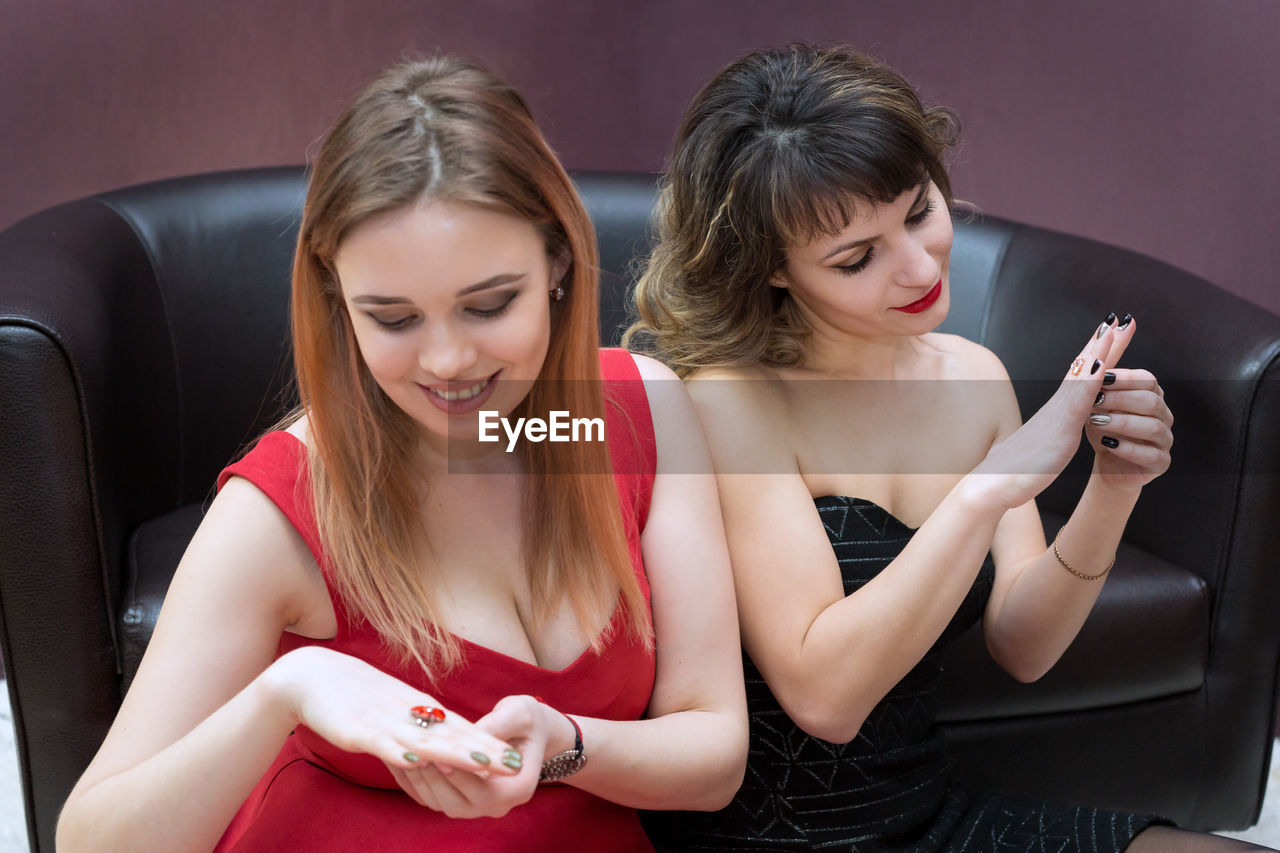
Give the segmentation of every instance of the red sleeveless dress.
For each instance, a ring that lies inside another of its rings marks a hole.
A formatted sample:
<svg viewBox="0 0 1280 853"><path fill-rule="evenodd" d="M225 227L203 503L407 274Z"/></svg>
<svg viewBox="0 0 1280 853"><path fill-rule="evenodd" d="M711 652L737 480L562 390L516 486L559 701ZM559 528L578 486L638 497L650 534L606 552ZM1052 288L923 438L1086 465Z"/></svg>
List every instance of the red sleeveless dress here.
<svg viewBox="0 0 1280 853"><path fill-rule="evenodd" d="M530 800L501 818L453 819L415 803L398 787L382 762L372 756L341 751L303 726L298 728L235 816L216 851L408 851L654 851L634 811L565 784L541 785ZM266 434L246 456L220 473L219 488L233 475L248 479L276 503L307 543L325 577L339 626L335 638L320 641L285 632L278 647L278 655L306 645L325 646L359 658L438 698L444 706L474 721L488 712L499 699L510 694L535 694L557 709L579 715L618 720L639 720L648 705L656 672L653 654L629 637L620 608L614 611L603 653L586 652L562 671L547 670L463 639L464 662L432 686L417 667L397 665L367 623L352 617L333 587L306 490L306 449L286 431ZM630 354L620 350L600 351L607 403L606 432L635 573L647 602L649 590L642 563L639 538L647 517L656 459L652 422L640 375Z"/></svg>

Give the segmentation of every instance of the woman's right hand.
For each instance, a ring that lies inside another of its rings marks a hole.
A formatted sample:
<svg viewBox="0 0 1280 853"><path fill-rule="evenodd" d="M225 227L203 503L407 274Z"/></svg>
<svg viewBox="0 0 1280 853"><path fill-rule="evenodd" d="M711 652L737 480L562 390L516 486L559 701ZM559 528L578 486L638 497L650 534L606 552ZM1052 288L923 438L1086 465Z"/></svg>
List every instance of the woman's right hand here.
<svg viewBox="0 0 1280 853"><path fill-rule="evenodd" d="M1117 331L1113 314L1111 321L1098 328L1073 362L1056 392L1025 424L992 446L984 459L967 478L982 497L1008 509L1023 505L1034 498L1060 474L1079 446L1085 420L1090 415L1107 370L1118 361L1132 336L1133 328Z"/></svg>
<svg viewBox="0 0 1280 853"><path fill-rule="evenodd" d="M422 705L441 707L435 699L357 658L325 648L311 646L290 652L277 660L265 675L270 687L297 723L306 726L335 746L348 752L367 753L380 759L394 772L433 765L445 773L461 769L482 777L515 775L520 770L509 744L485 732L460 715L445 709L445 721L424 727L416 723L409 709Z"/></svg>

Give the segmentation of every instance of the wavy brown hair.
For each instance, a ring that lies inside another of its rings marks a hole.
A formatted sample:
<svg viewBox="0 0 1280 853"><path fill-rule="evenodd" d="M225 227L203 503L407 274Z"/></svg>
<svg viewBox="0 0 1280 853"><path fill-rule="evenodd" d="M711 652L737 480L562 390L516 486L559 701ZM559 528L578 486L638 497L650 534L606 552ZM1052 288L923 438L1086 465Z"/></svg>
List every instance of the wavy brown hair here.
<svg viewBox="0 0 1280 853"><path fill-rule="evenodd" d="M564 299L554 304L549 348L540 376L517 413L565 410L584 417L605 417L598 352L597 247L592 225L570 180L538 130L523 97L486 70L453 57L439 56L388 69L356 96L325 137L312 164L293 270L292 297L293 342L302 413L307 416L310 491L332 579L351 613L368 621L393 651L435 673L457 664L462 653L457 639L442 627L428 567L424 576L420 546L426 484L417 451L420 426L381 391L360 355L333 261L344 236L370 217L430 200L475 205L533 222L545 239L548 258L569 258ZM522 443L527 469L521 548L528 567L537 624L567 597L583 631L600 647L599 627L620 600L630 631L650 643L649 613L633 571L607 447L603 442Z"/></svg>
<svg viewBox="0 0 1280 853"><path fill-rule="evenodd" d="M785 263L787 248L842 231L861 202L887 203L931 177L950 206L953 200L943 155L958 139L958 121L947 108L924 106L914 89L898 73L877 60L845 46L817 47L794 43L785 48L757 50L723 69L694 97L679 127L669 168L661 180L656 219L658 242L634 291L632 309L637 318L624 336L624 346L652 350L683 377L701 368L763 364L781 367L801 365L808 328L795 308L788 290L770 285L770 279Z"/></svg>

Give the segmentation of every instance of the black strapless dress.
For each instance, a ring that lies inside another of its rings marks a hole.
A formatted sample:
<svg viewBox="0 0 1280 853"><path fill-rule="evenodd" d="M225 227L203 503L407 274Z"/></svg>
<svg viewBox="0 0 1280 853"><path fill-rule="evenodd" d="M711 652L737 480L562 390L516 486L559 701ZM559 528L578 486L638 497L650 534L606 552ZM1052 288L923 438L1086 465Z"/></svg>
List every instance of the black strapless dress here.
<svg viewBox="0 0 1280 853"><path fill-rule="evenodd" d="M785 713L750 659L744 654L751 745L744 784L729 807L713 813L681 813L675 824L684 850L951 851L1055 851L1122 851L1137 833L1161 819L970 792L951 778L942 733L936 723L940 649L980 619L991 590L995 568L989 554L962 604L936 644L872 711L851 743L838 745L806 734ZM869 500L835 496L815 500L840 566L846 594L851 594L878 574L901 552L915 531Z"/></svg>

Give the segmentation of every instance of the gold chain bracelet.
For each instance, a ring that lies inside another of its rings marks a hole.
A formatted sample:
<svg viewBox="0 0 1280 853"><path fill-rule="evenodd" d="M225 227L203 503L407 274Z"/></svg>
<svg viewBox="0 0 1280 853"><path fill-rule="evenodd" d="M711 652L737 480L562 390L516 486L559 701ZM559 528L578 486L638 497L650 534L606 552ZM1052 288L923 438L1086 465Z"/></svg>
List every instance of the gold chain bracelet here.
<svg viewBox="0 0 1280 853"><path fill-rule="evenodd" d="M1052 547L1056 558L1065 569L1075 576L1088 581L1093 581L1098 580L1106 576L1114 565L1115 561L1115 555L1108 565L1101 573L1094 575L1085 574L1074 568L1064 559L1059 550L1058 545L1058 538L1061 533L1061 529L1055 537Z"/></svg>

